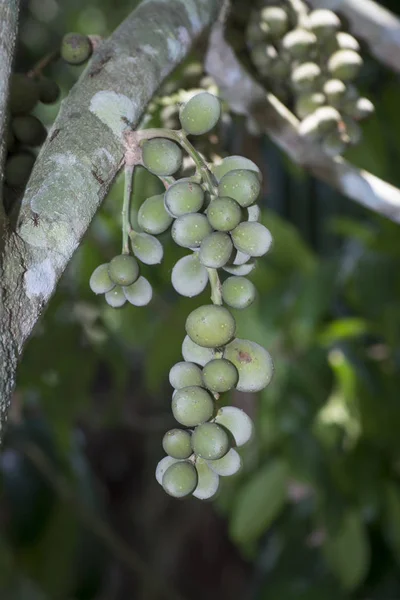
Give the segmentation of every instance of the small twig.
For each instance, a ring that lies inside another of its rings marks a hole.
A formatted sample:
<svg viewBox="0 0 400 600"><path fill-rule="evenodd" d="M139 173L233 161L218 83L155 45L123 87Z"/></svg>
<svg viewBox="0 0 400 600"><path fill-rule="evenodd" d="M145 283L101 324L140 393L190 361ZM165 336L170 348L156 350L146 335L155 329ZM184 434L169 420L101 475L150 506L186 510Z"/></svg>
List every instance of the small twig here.
<svg viewBox="0 0 400 600"><path fill-rule="evenodd" d="M129 239L132 229L130 221L130 211L135 165L129 164L125 164L124 174L125 176L123 205L121 213L122 219L122 254L129 254Z"/></svg>
<svg viewBox="0 0 400 600"><path fill-rule="evenodd" d="M184 600L183 596L176 590L166 585L166 581L161 581L136 552L124 540L120 538L108 524L97 516L92 508L83 503L71 489L68 481L58 473L39 447L32 443L27 443L19 447L25 455L35 466L46 479L62 501L72 506L78 516L82 521L114 554L119 560L135 572L146 584L163 597L169 600Z"/></svg>

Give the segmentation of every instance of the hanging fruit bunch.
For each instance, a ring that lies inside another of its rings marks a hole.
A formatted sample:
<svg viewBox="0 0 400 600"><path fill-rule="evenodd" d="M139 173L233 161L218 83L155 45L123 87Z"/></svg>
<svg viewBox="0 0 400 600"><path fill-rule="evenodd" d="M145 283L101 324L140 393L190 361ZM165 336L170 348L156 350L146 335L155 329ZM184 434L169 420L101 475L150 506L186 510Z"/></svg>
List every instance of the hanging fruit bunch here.
<svg viewBox="0 0 400 600"><path fill-rule="evenodd" d="M247 28L247 41L251 59L261 78L275 95L292 108L300 121L299 132L321 144L325 152L332 156L341 155L348 145L358 144L362 136L360 122L375 112L371 100L360 96L355 81L363 64L358 41L350 34L342 30L341 20L334 12L324 9L311 10L300 0L286 0L277 5L266 5L252 11Z"/></svg>
<svg viewBox="0 0 400 600"><path fill-rule="evenodd" d="M186 319L186 334L182 346L183 360L172 367L169 377L173 391L171 408L179 427L167 432L162 442L167 456L158 463L156 478L168 494L179 498L191 495L201 499L211 498L217 491L220 477L235 474L241 466L241 459L236 449L249 441L253 430L252 421L240 408L225 405L224 394L234 389L246 392L258 392L269 383L273 370L271 357L265 349L256 343L236 337L236 321L230 309L244 309L254 302L256 295L255 285L246 277L255 267L255 261L269 250L272 240L269 230L258 222L260 212L257 202L261 189L261 173L253 162L241 156L229 156L219 164L209 164L188 139L188 135L200 136L211 131L220 119L221 107L219 99L208 92L201 92L188 100L179 110L181 130L163 129L148 129L137 132L140 142L143 166L163 181L165 193L147 198L139 209L137 231L131 225L129 208L134 167L125 166L126 179L122 225L122 253L96 268L90 280L90 285L95 294L104 294L107 303L116 308L128 303L138 307L148 304L152 297L151 285L140 273L140 263L155 265L162 261L163 248L157 236L171 228L171 237L177 245L188 250L188 254L179 260L172 270L171 279L174 289L183 296L194 297L210 285L211 302L192 311ZM194 176L174 178L182 164L184 150L195 164Z"/></svg>

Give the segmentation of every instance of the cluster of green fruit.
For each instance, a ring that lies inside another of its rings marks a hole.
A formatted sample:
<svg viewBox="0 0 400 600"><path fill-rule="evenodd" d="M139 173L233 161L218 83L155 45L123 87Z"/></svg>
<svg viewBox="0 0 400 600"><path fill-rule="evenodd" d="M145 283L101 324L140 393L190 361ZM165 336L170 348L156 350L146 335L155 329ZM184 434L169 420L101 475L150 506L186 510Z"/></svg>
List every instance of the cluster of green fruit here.
<svg viewBox="0 0 400 600"><path fill-rule="evenodd" d="M60 88L56 82L42 74L41 69L33 70L28 73L13 73L10 80L8 107L9 113L6 134L6 146L7 154L5 168L5 178L6 192L12 189L20 190L25 187L33 167L36 157L33 150L42 145L46 138L47 132L45 127L38 117L31 113L38 103L52 104L58 101L60 94ZM89 37L81 34L69 33L64 36L60 50L61 58L70 64L76 65L81 64L89 58L92 52L92 45Z"/></svg>
<svg viewBox="0 0 400 600"><path fill-rule="evenodd" d="M351 34L340 30L342 23L335 13L326 9L309 10L302 0L298 3L288 2L278 6L266 6L252 12L247 29L247 37L251 58L262 78L266 79L271 90L286 103L292 103L294 112L301 121L299 128L300 133L320 143L326 153L332 156L341 155L349 144L357 144L363 135L359 122L374 113L374 107L370 100L360 96L353 82L357 76L363 63L358 42Z"/></svg>
<svg viewBox="0 0 400 600"><path fill-rule="evenodd" d="M92 275L90 285L94 293L105 293L106 300L112 307L122 306L127 300L136 306L146 304L151 298L151 286L139 273L138 259L147 264L156 264L162 261L163 249L156 237L171 227L171 235L176 244L192 252L177 261L171 273L172 286L180 294L187 297L199 296L210 282L212 304L201 306L190 313L186 321L186 335L182 347L183 361L173 366L170 372L170 382L173 387L172 410L175 418L185 429L173 429L164 436L163 447L167 454L157 465L156 478L168 494L179 498L190 495L203 499L212 497L218 489L219 477L236 473L241 465L241 459L236 449L250 440L253 429L252 421L241 409L231 406L222 406L220 395L234 389L245 392L258 392L269 383L273 370L271 356L262 346L248 340L236 338L236 321L229 308L242 309L250 305L256 297L255 285L245 277L255 268L255 259L262 256L269 250L272 239L269 231L258 222L260 211L256 203L261 189L261 172L253 162L241 156L229 156L219 164L209 165L186 136L207 134L214 128L221 116L220 100L208 92L201 92L193 96L179 109L180 130L150 129L139 132L143 166L165 184L165 193L147 198L139 208L137 219L138 232L130 224L129 210L123 211L123 253L97 268ZM194 175L177 179L173 176L182 168L183 150L187 151L196 168ZM218 268L225 272L225 280L221 282Z"/></svg>

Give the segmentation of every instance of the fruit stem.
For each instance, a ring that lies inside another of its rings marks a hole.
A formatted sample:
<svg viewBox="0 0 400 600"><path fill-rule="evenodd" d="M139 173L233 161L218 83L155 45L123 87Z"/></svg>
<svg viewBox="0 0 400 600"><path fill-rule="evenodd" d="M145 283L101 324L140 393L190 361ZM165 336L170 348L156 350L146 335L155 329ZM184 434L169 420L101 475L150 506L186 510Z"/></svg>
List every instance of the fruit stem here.
<svg viewBox="0 0 400 600"><path fill-rule="evenodd" d="M217 195L217 187L215 179L206 162L198 151L194 147L188 139L183 131L177 132L181 146L190 155L193 160L195 164L197 169L200 173L207 184L208 185L210 194Z"/></svg>
<svg viewBox="0 0 400 600"><path fill-rule="evenodd" d="M59 50L55 50L42 57L34 66L34 67L27 72L27 77L35 78L41 75L43 70L50 64L55 61L59 59L60 55Z"/></svg>
<svg viewBox="0 0 400 600"><path fill-rule="evenodd" d="M132 233L132 229L130 221L130 209L135 165L125 165L124 170L125 179L124 184L124 190L123 205L121 213L122 219L122 254L129 254L129 237Z"/></svg>
<svg viewBox="0 0 400 600"><path fill-rule="evenodd" d="M166 191L174 182L175 184L176 179L172 176L159 176L160 181L162 182L165 187Z"/></svg>
<svg viewBox="0 0 400 600"><path fill-rule="evenodd" d="M223 304L222 299L222 288L217 269L213 268L207 268L208 276L210 284L211 290L211 299L213 304L221 306Z"/></svg>

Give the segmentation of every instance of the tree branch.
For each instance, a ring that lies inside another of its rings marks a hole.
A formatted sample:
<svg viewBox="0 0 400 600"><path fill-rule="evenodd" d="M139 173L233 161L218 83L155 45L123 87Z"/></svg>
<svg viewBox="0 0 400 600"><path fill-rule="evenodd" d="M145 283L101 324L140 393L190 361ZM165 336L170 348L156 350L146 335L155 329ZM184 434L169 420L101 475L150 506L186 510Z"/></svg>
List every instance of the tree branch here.
<svg viewBox="0 0 400 600"><path fill-rule="evenodd" d="M223 36L223 26L218 23L213 29L209 42L209 47L206 59L206 70L215 80L220 89L222 95L227 101L234 112L251 117L263 131L269 134L274 141L289 155L292 160L358 203L400 224L400 190L366 171L358 169L341 158L331 158L323 153L320 147L298 134L298 119L274 96L266 92L262 86L255 82L238 60Z"/></svg>
<svg viewBox="0 0 400 600"><path fill-rule="evenodd" d="M5 146L6 110L8 97L9 79L11 71L13 57L18 25L19 0L0 0L0 235L4 226L5 214L2 196L3 168L3 163L5 156Z"/></svg>
<svg viewBox="0 0 400 600"><path fill-rule="evenodd" d="M372 0L310 0L310 4L315 8L327 8L339 12L348 19L352 33L357 37L364 40L368 43L370 52L380 61L395 71L400 72L400 62L398 58L400 51L400 20L392 13Z"/></svg>
<svg viewBox="0 0 400 600"><path fill-rule="evenodd" d="M16 364L26 340L55 290L57 282L86 231L120 167L124 152L123 139L125 130L137 125L146 106L161 83L188 52L193 42L217 17L220 0L145 0L117 29L110 38L99 46L83 75L63 102L58 116L39 155L27 186L15 232L8 232L0 268L0 423L4 422L14 384Z"/></svg>

